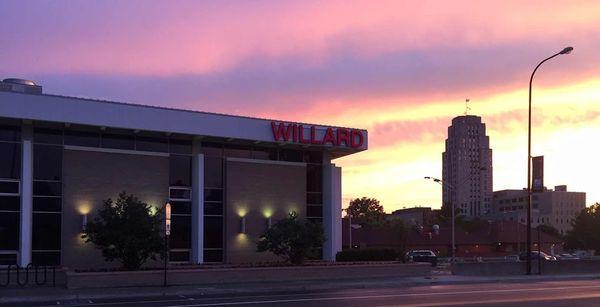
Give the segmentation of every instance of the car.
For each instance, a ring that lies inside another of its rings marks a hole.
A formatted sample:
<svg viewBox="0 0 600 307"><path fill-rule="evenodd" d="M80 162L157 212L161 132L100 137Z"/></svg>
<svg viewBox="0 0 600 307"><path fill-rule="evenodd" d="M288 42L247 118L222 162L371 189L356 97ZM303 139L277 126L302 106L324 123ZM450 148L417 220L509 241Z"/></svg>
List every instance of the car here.
<svg viewBox="0 0 600 307"><path fill-rule="evenodd" d="M531 259L533 260L540 259L546 261L553 261L557 260L556 257L549 255L543 252L539 252L539 254L538 255L538 251L532 251L531 254ZM519 255L519 260L524 261L528 260L527 259L527 253L525 252L520 254Z"/></svg>
<svg viewBox="0 0 600 307"><path fill-rule="evenodd" d="M563 253L558 255L555 257L559 260L579 260L580 258L572 254L567 253Z"/></svg>
<svg viewBox="0 0 600 307"><path fill-rule="evenodd" d="M407 260L413 262L422 262L431 263L432 267L437 265L437 257L436 255L433 251L429 250L415 250L408 252L406 255Z"/></svg>
<svg viewBox="0 0 600 307"><path fill-rule="evenodd" d="M520 260L520 258L518 254L513 254L515 255L508 255L504 257L505 261L515 262L519 262Z"/></svg>

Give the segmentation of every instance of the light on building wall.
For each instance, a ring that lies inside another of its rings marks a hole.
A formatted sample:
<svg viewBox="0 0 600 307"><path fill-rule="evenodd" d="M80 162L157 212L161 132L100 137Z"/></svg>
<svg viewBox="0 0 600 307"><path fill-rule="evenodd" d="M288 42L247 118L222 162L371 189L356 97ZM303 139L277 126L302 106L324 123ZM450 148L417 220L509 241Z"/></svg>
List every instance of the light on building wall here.
<svg viewBox="0 0 600 307"><path fill-rule="evenodd" d="M272 220L270 216L266 218L266 228L269 229L272 227Z"/></svg>
<svg viewBox="0 0 600 307"><path fill-rule="evenodd" d="M168 237L170 235L171 225L171 207L170 203L167 202L165 205L165 233Z"/></svg>
<svg viewBox="0 0 600 307"><path fill-rule="evenodd" d="M244 216L243 215L240 219L240 226L239 233L244 234L246 234L246 217Z"/></svg>
<svg viewBox="0 0 600 307"><path fill-rule="evenodd" d="M82 232L85 232L87 227L88 219L88 218L87 214L82 214Z"/></svg>

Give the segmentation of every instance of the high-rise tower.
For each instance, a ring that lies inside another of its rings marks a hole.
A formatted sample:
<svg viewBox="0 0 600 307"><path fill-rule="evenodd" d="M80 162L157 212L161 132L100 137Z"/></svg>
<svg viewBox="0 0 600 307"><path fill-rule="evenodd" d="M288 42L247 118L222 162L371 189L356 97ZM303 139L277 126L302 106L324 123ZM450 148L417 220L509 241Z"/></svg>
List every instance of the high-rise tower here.
<svg viewBox="0 0 600 307"><path fill-rule="evenodd" d="M454 204L458 214L473 218L491 214L493 174L492 165L492 151L489 145L489 138L486 134L486 127L479 116L466 115L456 117L452 120L452 124L448 129L448 137L445 142L445 152L443 152L443 181L446 183L443 188L443 204L450 206Z"/></svg>

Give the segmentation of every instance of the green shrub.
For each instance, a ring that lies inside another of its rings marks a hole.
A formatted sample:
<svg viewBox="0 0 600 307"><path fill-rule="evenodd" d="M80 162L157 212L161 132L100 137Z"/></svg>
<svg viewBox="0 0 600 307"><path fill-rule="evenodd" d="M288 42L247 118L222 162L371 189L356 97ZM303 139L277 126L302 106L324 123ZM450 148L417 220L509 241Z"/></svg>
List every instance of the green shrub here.
<svg viewBox="0 0 600 307"><path fill-rule="evenodd" d="M403 260L403 252L401 251L389 248L371 248L367 249L349 249L341 251L336 254L336 261L342 262L359 261L390 261Z"/></svg>

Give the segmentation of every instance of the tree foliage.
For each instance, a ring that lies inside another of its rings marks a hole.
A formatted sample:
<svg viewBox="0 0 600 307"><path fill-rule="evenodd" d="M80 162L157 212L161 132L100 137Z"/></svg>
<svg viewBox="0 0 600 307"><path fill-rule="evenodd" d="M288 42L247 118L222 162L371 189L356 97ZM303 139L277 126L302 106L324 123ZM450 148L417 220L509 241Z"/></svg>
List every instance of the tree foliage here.
<svg viewBox="0 0 600 307"><path fill-rule="evenodd" d="M102 207L93 221L88 223L82 237L86 242L91 242L101 251L104 258L108 261L120 260L123 268L131 270L139 269L148 259L156 260L157 255L163 256L164 251L162 226L163 218L159 212L152 214L151 207L134 196L122 192L116 201L109 199L105 200Z"/></svg>
<svg viewBox="0 0 600 307"><path fill-rule="evenodd" d="M298 216L295 212L291 212L288 217L277 222L261 236L257 244L257 251L262 252L269 251L282 258L287 262L294 264L300 264L307 258L316 254L317 249L322 246L325 240L322 226L318 223L313 222L298 218Z"/></svg>
<svg viewBox="0 0 600 307"><path fill-rule="evenodd" d="M583 249L587 250L592 249L600 252L600 203L597 203L587 208L581 212L579 214L572 223L572 229L568 231L565 237L565 245L566 249Z"/></svg>
<svg viewBox="0 0 600 307"><path fill-rule="evenodd" d="M349 205L347 209L347 213L349 217L355 218L359 218L363 220L364 224L371 225L376 225L381 223L385 217L385 213L383 207L377 199L373 198L362 197L351 200Z"/></svg>

